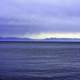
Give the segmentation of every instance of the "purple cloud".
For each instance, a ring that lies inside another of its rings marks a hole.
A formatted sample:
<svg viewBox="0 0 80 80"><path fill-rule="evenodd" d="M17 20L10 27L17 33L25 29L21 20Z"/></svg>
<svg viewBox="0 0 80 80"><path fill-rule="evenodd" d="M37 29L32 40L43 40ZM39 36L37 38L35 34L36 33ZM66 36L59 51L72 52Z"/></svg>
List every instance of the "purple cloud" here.
<svg viewBox="0 0 80 80"><path fill-rule="evenodd" d="M28 0L30 1L26 0L3 0L1 1L0 2L0 36L7 35L5 34L14 35L18 35L16 34L24 35L26 33L33 33L50 32L79 32L80 20L80 1L78 0Z"/></svg>

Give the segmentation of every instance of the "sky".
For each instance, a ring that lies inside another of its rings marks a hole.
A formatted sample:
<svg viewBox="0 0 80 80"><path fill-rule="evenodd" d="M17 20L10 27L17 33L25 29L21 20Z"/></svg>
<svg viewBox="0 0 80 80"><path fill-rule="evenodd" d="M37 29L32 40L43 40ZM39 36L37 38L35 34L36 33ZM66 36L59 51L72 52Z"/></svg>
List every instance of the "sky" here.
<svg viewBox="0 0 80 80"><path fill-rule="evenodd" d="M62 38L80 38L80 0L1 0L0 3L0 37L15 37L28 38L26 37L40 39L53 37Z"/></svg>

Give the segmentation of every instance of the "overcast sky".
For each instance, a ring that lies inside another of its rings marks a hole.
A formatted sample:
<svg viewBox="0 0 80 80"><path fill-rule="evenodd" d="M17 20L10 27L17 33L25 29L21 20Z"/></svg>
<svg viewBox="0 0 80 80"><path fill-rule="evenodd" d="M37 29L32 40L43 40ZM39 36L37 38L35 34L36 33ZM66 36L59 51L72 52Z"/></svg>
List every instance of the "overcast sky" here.
<svg viewBox="0 0 80 80"><path fill-rule="evenodd" d="M53 32L53 33L57 32L55 33L61 33L59 32L64 33L64 32L68 33L71 33L80 32L80 0L1 0L0 3L0 36L7 36L5 37L12 36L22 36L32 34L46 33L49 32L47 33Z"/></svg>

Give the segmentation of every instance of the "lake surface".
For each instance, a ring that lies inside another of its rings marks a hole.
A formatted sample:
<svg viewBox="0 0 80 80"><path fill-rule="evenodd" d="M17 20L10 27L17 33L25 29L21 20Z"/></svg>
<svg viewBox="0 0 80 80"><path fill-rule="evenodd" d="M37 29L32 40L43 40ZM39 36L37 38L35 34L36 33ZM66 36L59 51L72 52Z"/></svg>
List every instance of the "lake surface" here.
<svg viewBox="0 0 80 80"><path fill-rule="evenodd" d="M78 42L0 42L0 80L80 80L80 43Z"/></svg>

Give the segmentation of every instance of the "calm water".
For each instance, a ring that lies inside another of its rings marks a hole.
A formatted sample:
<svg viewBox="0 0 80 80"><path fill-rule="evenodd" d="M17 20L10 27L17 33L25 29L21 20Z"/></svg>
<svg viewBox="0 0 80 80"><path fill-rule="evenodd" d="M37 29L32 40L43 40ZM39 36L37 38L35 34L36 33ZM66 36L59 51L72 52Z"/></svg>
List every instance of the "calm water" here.
<svg viewBox="0 0 80 80"><path fill-rule="evenodd" d="M0 42L0 80L80 80L80 43L73 43L69 42L63 43L41 43L37 42L33 43L34 42L29 43L25 42Z"/></svg>

